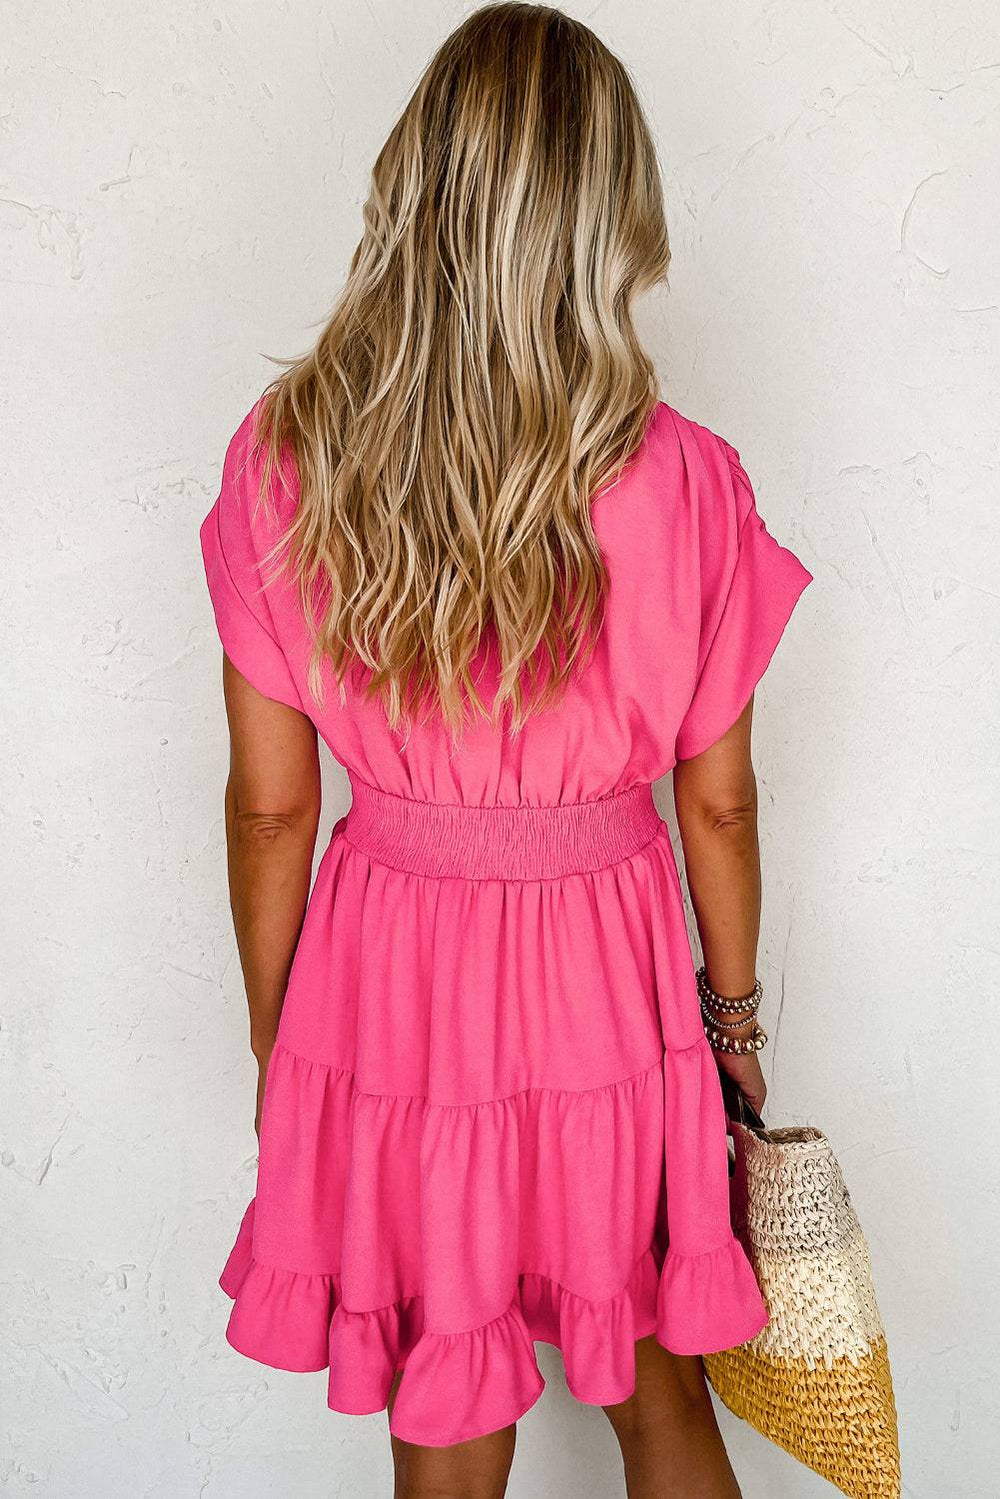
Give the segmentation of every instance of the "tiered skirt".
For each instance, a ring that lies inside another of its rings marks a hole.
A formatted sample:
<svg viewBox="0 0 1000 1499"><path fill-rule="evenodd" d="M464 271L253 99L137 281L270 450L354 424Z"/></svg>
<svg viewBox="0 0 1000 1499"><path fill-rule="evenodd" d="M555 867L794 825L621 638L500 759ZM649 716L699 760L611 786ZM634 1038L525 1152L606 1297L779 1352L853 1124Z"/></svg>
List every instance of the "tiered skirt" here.
<svg viewBox="0 0 1000 1499"><path fill-rule="evenodd" d="M385 1409L395 1375L402 1374L390 1422L394 1435L419 1445L446 1445L498 1430L523 1416L543 1390L533 1343L560 1347L571 1392L587 1404L616 1405L635 1388L634 1341L652 1335L677 1354L715 1352L753 1338L767 1320L760 1292L730 1225L725 1125L715 1061L702 1033L673 854L647 785L576 808L441 808L395 798L356 782L353 811L337 827L320 868L294 965L265 1093L256 1199L247 1210L220 1283L235 1302L227 1336L237 1350L270 1366L297 1371L328 1369L328 1400L334 1410L361 1415Z"/></svg>

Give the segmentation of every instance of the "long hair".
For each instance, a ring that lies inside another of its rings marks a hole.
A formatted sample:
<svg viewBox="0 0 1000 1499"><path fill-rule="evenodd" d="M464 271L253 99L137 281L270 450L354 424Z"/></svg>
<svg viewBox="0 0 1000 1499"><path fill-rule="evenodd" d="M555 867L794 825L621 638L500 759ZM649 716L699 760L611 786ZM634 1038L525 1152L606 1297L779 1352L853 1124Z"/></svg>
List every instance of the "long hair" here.
<svg viewBox="0 0 1000 1499"><path fill-rule="evenodd" d="M500 3L474 12L436 52L378 157L346 286L313 350L286 368L265 392L259 415L264 487L290 449L299 478L299 502L283 546L314 636L311 687L321 697L321 662L329 661L340 686L359 669L367 692L381 697L394 727L411 722L416 709L438 709L455 733L471 717L507 715L511 730L555 697L592 645L602 621L608 582L588 507L597 491L615 480L642 442L658 397L653 367L632 325L632 298L665 277L670 255L655 150L627 70L587 27L546 6ZM490 641L497 665L491 702L480 692L480 649Z"/></svg>

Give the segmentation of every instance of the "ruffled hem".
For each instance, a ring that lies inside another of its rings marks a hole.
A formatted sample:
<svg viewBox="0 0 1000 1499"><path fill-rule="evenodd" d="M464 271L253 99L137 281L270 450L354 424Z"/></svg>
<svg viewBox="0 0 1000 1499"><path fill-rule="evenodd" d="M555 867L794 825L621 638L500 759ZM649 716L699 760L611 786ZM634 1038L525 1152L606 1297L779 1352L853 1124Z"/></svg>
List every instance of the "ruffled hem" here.
<svg viewBox="0 0 1000 1499"><path fill-rule="evenodd" d="M615 1405L628 1398L635 1388L634 1343L652 1334L671 1352L689 1354L716 1352L753 1338L768 1319L750 1266L736 1238L709 1253L691 1257L651 1247L639 1258L626 1285L615 1295L597 1302L577 1295L544 1274L522 1272L508 1310L482 1326L452 1333L424 1329L424 1300L418 1293L376 1310L350 1311L343 1306L337 1276L300 1273L260 1264L253 1255L254 1202L250 1204L219 1283L234 1304L226 1337L237 1351L268 1366L298 1372L329 1370L328 1405L343 1414L373 1414L386 1408L394 1376L403 1371L389 1427L395 1436L418 1445L445 1446L494 1432L518 1420L538 1400L544 1385L532 1344L546 1342L561 1350L569 1391L584 1404Z"/></svg>
<svg viewBox="0 0 1000 1499"><path fill-rule="evenodd" d="M657 1309L657 1339L666 1349L680 1355L706 1355L734 1347L753 1339L767 1324L768 1316L753 1269L739 1241L733 1236L716 1250L692 1256L668 1251L659 1282Z"/></svg>

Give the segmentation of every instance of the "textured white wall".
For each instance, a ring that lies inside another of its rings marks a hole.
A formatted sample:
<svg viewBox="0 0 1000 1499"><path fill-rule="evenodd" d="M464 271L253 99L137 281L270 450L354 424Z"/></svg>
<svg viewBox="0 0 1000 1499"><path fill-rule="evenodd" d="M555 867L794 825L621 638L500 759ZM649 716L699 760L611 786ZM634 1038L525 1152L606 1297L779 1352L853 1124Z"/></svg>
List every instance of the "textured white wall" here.
<svg viewBox="0 0 1000 1499"><path fill-rule="evenodd" d="M451 3L126 3L7 2L0 102L0 274L4 304L2 866L2 1315L5 1420L0 1427L0 1488L67 1499L389 1495L383 1418L349 1420L326 1412L322 1378L276 1374L242 1360L222 1341L227 1306L214 1284L254 1176L251 1071L223 879L221 797L226 755L216 644L195 541L231 432L268 376L262 353L299 352L334 296L357 233L368 168L422 61L464 9ZM838 1148L869 1237L895 1364L909 1496L978 1499L997 1493L997 1092L998 607L997 474L1000 35L988 0L728 0L670 8L652 0L606 0L589 8L601 32L634 67L662 149L675 253L671 287L644 314L668 399L739 446L770 524L817 574L761 695L758 735L767 884L763 946L774 1117L822 1124ZM522 1426L513 1497L618 1493L612 1442L600 1413L573 1405L552 1354L542 1351L549 1391ZM748 1432L727 1423L748 1498L815 1499L829 1489ZM331 771L328 816L345 805L344 779Z"/></svg>

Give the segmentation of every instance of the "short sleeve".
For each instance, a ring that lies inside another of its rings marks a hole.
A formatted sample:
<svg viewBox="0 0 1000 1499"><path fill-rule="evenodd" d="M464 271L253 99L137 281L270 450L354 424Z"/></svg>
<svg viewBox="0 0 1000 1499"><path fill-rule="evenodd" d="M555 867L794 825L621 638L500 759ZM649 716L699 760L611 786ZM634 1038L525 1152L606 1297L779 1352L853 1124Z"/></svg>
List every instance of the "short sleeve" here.
<svg viewBox="0 0 1000 1499"><path fill-rule="evenodd" d="M797 601L812 577L796 556L772 538L757 510L752 488L735 450L722 442L731 490L704 523L712 533L702 540L703 549L714 558L705 573L697 672L693 694L675 740L676 759L690 759L712 746L736 722L750 700L771 659Z"/></svg>
<svg viewBox="0 0 1000 1499"><path fill-rule="evenodd" d="M265 539L253 524L259 485L259 465L252 460L252 412L231 439L225 458L219 496L200 527L200 540L206 577L223 650L240 672L262 695L304 712L302 702L276 629L258 551Z"/></svg>

